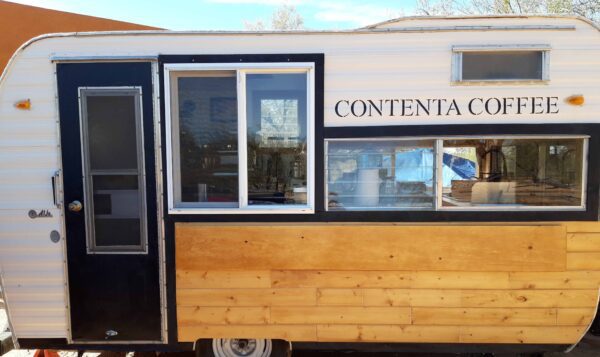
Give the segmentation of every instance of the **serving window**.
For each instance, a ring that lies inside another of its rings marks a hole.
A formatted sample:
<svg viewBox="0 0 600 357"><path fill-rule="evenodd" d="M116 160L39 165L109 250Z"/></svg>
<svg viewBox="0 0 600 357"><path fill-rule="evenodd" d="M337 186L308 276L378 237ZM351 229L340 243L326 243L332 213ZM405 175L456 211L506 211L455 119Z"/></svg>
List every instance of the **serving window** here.
<svg viewBox="0 0 600 357"><path fill-rule="evenodd" d="M585 210L585 178L587 170L587 149L588 139L584 137L478 137L431 139L328 139L326 150L326 189L328 211L356 210L571 210Z"/></svg>
<svg viewBox="0 0 600 357"><path fill-rule="evenodd" d="M165 65L168 106L167 126L171 161L168 168L170 189L169 208L172 213L233 213L244 211L251 213L277 212L308 213L314 210L314 167L313 63L246 63L242 64L173 64Z"/></svg>
<svg viewBox="0 0 600 357"><path fill-rule="evenodd" d="M328 206L329 210L368 210L413 209L433 209L435 200L434 167L435 158L434 153L435 140L341 140L337 141L329 141L327 145L327 170Z"/></svg>

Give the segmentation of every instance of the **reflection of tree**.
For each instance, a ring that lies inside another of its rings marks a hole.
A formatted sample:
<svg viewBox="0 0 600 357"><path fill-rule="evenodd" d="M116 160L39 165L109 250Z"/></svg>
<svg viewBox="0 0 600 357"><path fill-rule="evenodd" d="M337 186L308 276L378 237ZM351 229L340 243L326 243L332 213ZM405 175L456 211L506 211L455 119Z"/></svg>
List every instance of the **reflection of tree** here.
<svg viewBox="0 0 600 357"><path fill-rule="evenodd" d="M227 165L224 161L224 157L234 155L237 157L237 145L233 144L222 137L215 138L220 144L205 143L207 144L200 144L195 136L191 134L183 128L180 133L180 157L181 175L182 195L187 196L186 200L198 201L198 184L206 184L209 192L225 194L233 194L237 195L237 163ZM225 176L219 175L224 173L235 174L232 176ZM210 135L214 137L214 133Z"/></svg>

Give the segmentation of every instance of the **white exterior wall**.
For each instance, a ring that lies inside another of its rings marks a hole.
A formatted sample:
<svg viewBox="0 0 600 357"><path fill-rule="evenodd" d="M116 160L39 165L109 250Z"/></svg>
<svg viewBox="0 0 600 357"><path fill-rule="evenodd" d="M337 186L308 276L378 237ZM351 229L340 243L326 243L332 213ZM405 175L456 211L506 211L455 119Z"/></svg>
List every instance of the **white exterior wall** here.
<svg viewBox="0 0 600 357"><path fill-rule="evenodd" d="M325 121L327 126L482 123L569 123L600 122L600 31L583 21L569 18L442 19L414 19L381 25L377 28L401 30L411 27L558 25L575 26L577 30L549 30L429 32L272 34L174 34L55 37L35 42L18 54L0 86L0 267L13 327L18 338L68 337L63 244L51 243L49 236L51 230L63 231L59 209L53 208L51 177L60 166L54 67L49 58L56 56L155 56L161 54L325 53ZM538 115L507 116L500 118L464 115L460 117L373 118L362 120L336 117L334 107L337 100L404 98L453 98L460 100L481 97L556 96L560 98L560 113L552 116ZM550 54L550 83L532 85L456 86L451 84L451 48L455 45L486 45L547 44L552 47ZM561 100L572 94L584 94L587 103L582 107L568 106ZM50 209L54 217L31 220L27 214L29 209ZM17 100L31 98L32 109L27 111L16 110L13 105Z"/></svg>

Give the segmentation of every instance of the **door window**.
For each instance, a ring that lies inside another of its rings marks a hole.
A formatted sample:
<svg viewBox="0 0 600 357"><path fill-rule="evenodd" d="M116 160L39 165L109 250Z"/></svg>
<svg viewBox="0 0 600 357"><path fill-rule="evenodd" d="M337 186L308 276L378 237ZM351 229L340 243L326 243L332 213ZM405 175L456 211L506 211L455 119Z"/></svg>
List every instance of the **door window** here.
<svg viewBox="0 0 600 357"><path fill-rule="evenodd" d="M129 88L122 89L80 88L84 179L86 203L84 209L88 239L88 252L142 252L146 250L144 175L143 171L140 90Z"/></svg>

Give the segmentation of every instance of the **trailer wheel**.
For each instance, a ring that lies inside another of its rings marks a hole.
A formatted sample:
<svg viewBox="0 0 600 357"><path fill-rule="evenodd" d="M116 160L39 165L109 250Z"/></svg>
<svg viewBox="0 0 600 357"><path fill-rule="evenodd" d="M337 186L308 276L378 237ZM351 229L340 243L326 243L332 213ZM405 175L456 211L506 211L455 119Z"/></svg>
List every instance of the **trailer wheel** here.
<svg viewBox="0 0 600 357"><path fill-rule="evenodd" d="M201 357L287 357L291 356L291 343L281 340L259 339L218 339L208 340L204 339L196 341L196 356Z"/></svg>

